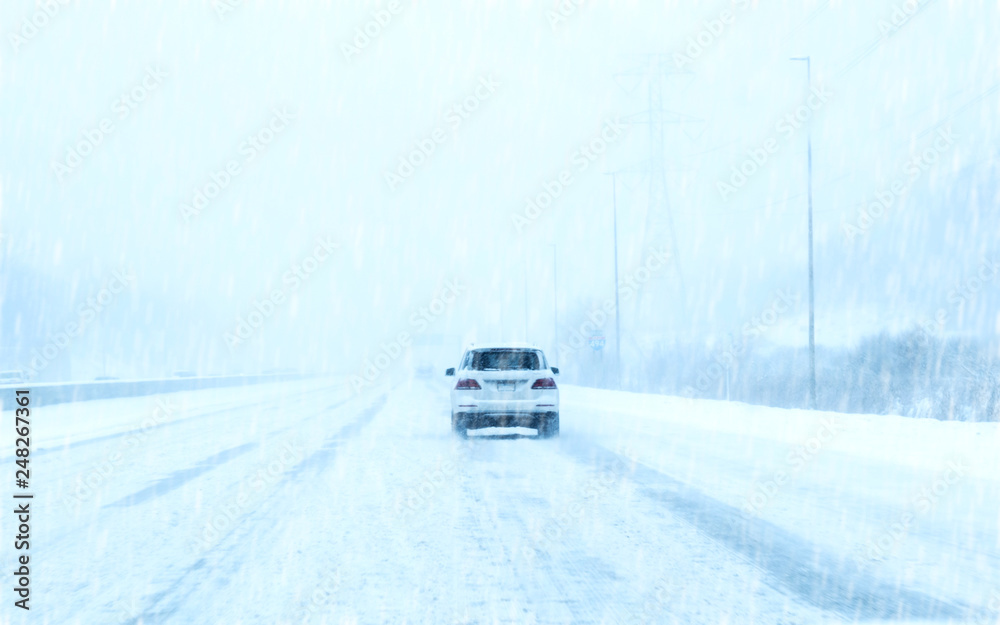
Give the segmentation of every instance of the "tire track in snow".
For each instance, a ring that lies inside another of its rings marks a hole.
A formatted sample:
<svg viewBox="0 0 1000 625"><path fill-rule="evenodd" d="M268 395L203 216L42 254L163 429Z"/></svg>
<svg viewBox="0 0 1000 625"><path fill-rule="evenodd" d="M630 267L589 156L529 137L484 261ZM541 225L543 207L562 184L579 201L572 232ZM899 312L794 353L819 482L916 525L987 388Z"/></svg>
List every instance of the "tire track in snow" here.
<svg viewBox="0 0 1000 625"><path fill-rule="evenodd" d="M502 537L519 535L503 531L500 526L498 518L494 518L485 507L485 502L481 494L473 490L471 485L472 475L467 469L459 472L459 482L464 498L468 503L465 507L465 512L472 519L474 540L481 551L485 553L490 567L507 572L507 576L500 588L528 601L530 605L537 606L539 602L533 600L542 588L532 570L518 570L519 556L513 554L499 542ZM564 606L572 617L566 622L577 623L585 622L569 603L565 601ZM564 589L556 587L550 575L544 581L548 582L550 596L566 596L561 594ZM525 527L519 534L526 536L528 531ZM520 622L514 619L509 622Z"/></svg>
<svg viewBox="0 0 1000 625"><path fill-rule="evenodd" d="M239 570L243 562L253 555L245 546L259 542L244 537L265 528L266 533L274 531L276 525L265 523L279 494L285 495L283 487L299 479L307 470L321 471L334 459L336 451L343 442L359 434L362 430L383 409L388 395L382 395L360 413L358 417L342 427L324 441L323 445L292 468L273 486L269 494L257 504L253 511L240 517L230 530L218 540L208 552L188 567L163 590L152 595L143 613L126 622L130 625L146 625L169 622L182 606L185 599L198 590L201 584L221 575L225 577L230 573ZM200 572L207 578L200 582L188 578ZM170 598L169 604L158 607L166 598ZM300 422L282 429L299 426ZM334 406L349 402L350 398ZM318 414L328 414L325 409Z"/></svg>
<svg viewBox="0 0 1000 625"><path fill-rule="evenodd" d="M188 566L183 557L172 561L156 563L148 562L127 578L101 579L101 597L112 597L102 605L91 592L97 576L107 574L89 552L90 535L94 527L108 528L113 534L135 524L129 519L156 499L152 498L140 507L109 506L93 501L94 505L75 515L69 515L65 522L46 534L52 537L39 546L39 553L54 554L62 563L78 561L85 565L84 572L67 570L59 577L48 578L38 590L42 597L54 592L63 598L48 611L54 622L120 622L136 617L144 601L131 598L133 592L146 585L138 581L161 579L172 573L171 581L185 565L189 572L205 565L205 561ZM300 419L288 418L264 421L275 429L261 431L239 442L256 444L259 437L267 437L331 415L331 408L349 402L340 391L342 384L304 392L281 405L289 416L305 415ZM162 443L149 447L148 452L157 451L157 465L170 468L190 465L177 463L176 447L192 447L187 435L192 426L202 426L196 422L163 431ZM261 402L249 401L243 404L212 411L216 418L207 424L211 430L224 433L232 432L231 425L252 406L259 407ZM137 539L127 530L121 540L114 540L104 557L113 560L132 560L132 554L120 550L144 551L141 537ZM158 534L156 550L178 541L174 539L180 527L161 516L146 530ZM206 455L219 449L200 432L200 453ZM150 471L123 464L116 469L123 473L142 476ZM69 612L67 606L74 602L88 605L86 609ZM55 458L74 458L74 467L86 461L75 458L76 454L66 453ZM168 552L176 554L184 552L188 545L183 544ZM139 491L148 486L147 482L127 491ZM67 583L70 576L78 580L76 584ZM274 404L272 399L262 405ZM156 583L154 589L163 587ZM353 418L352 412L345 418Z"/></svg>
<svg viewBox="0 0 1000 625"><path fill-rule="evenodd" d="M667 475L635 462L629 477L637 484L639 492L668 506L674 514L765 572L776 584L812 606L855 620L876 619L921 619L942 620L964 618L969 614L969 607L961 603L940 599L881 580L868 573L857 571L849 557L827 552L814 543L760 518L746 518L741 511ZM585 448L574 445L581 440L577 439L571 444L561 440L559 450L589 467L596 461L613 462L625 458L592 442Z"/></svg>
<svg viewBox="0 0 1000 625"><path fill-rule="evenodd" d="M78 448L135 434L146 433L161 429L169 426L203 418L217 416L229 412L271 404L277 407L277 403L272 400L263 400L261 401L205 411L186 417L146 427L138 427L127 430L85 439L62 445L39 448L37 451L32 450L32 456L39 456L56 452L67 452ZM0 463L15 459L11 457L0 457Z"/></svg>
<svg viewBox="0 0 1000 625"><path fill-rule="evenodd" d="M208 471L252 450L259 447L258 443L250 442L218 452L187 468L178 470L142 489L103 506L104 508L113 507L127 507L140 504L168 493ZM272 437L311 420L321 415L327 410L334 409L347 402L349 398L333 404L313 415L293 425L289 425L267 433ZM199 416L215 416L234 410L240 410L273 404L270 400L240 406L193 417L189 417L160 425L184 422ZM297 400L300 405L307 405L308 401L304 395ZM275 409L280 406L274 404Z"/></svg>
<svg viewBox="0 0 1000 625"><path fill-rule="evenodd" d="M197 463L191 467L179 470L145 488L106 505L103 507L130 507L161 496L177 488L194 479L202 474L223 464L258 447L259 443L246 443L217 453Z"/></svg>
<svg viewBox="0 0 1000 625"><path fill-rule="evenodd" d="M270 405L276 408L282 405L273 399L265 399L243 404L232 405L222 408L214 408L185 417L150 426L141 426L124 431L107 434L85 439L62 445L46 447L42 447L32 451L32 456L39 456L56 452L62 452L86 446L135 434L146 433L197 419L201 419L218 416L229 412ZM331 387L324 387L302 392L300 398L327 391L342 385L338 384ZM14 455L6 457L0 457L0 463L11 462L15 459ZM163 393L147 397L162 397L173 393Z"/></svg>
<svg viewBox="0 0 1000 625"><path fill-rule="evenodd" d="M364 427L368 425L384 407L387 401L388 393L376 399L362 414L359 418L343 427L335 434L327 438L323 445L320 449L304 459L289 472L279 485L297 477L307 469L314 469L318 472L325 468L334 457L339 446L346 440L358 435Z"/></svg>
<svg viewBox="0 0 1000 625"><path fill-rule="evenodd" d="M535 472L558 475L565 473L547 464L539 465L532 462L536 454L563 465L572 461L552 453L552 444L530 437L516 437L517 441L500 436L486 436L464 440L469 461L482 468L477 474L467 465L459 471L461 487L467 501L467 510L477 521L480 542L497 543L492 559L504 562L512 580L517 580L519 595L524 597L540 623L605 623L617 610L612 607L624 598L610 594L622 592L622 588L613 589L605 582L618 579L615 567L604 559L608 553L588 551L577 527L561 526L555 536L545 534L548 523L557 513L545 491L548 487L547 480L538 480ZM564 610L560 616L538 612L544 607L558 605ZM533 530L529 520L532 515L543 519L542 527ZM532 467L516 476L510 472L523 467ZM517 456L523 453L523 462Z"/></svg>
<svg viewBox="0 0 1000 625"><path fill-rule="evenodd" d="M273 400L263 400L206 412L156 426L157 428L175 423L181 423L196 418L202 418L210 416L217 417L227 413L239 410L244 411L248 409L269 404L273 404ZM41 551L47 551L53 549L58 552L58 545L71 537L75 533L76 529L68 529L55 534L48 544L41 547ZM100 506L100 509L115 508L120 509L127 506L121 504L126 500L144 491L149 491L155 487L164 480L160 481L135 493L125 496L113 503ZM343 404L350 400L350 398L335 403L321 411L296 424L283 427L271 434L285 431L297 425L315 418L325 413L325 411ZM296 403L305 405L309 404L305 396L310 396L324 391L329 392L333 387L326 387L303 393L301 397L297 398ZM142 502L150 500L160 495L166 494L171 490L182 485L181 483L172 488L159 492L152 496L152 493L143 496ZM195 470L199 463L194 466L176 472L172 475L182 475L189 471ZM130 434L129 432L119 434L115 434L99 438L114 438ZM206 469L200 471L188 479L193 479L207 470L215 467L206 467ZM254 442L250 448L236 455L241 455L257 446ZM129 467L123 466L118 468L119 472L125 471ZM70 446L53 448L55 450L61 450L68 449ZM226 461L233 458L222 457L215 460L220 460L224 458ZM90 442L95 439L89 439L81 442ZM141 503L139 500L132 503L135 504ZM87 464L83 460L77 462ZM204 463L212 458L201 461ZM286 408L291 407L286 405ZM155 428L148 428L151 430ZM220 452L224 454L227 452Z"/></svg>

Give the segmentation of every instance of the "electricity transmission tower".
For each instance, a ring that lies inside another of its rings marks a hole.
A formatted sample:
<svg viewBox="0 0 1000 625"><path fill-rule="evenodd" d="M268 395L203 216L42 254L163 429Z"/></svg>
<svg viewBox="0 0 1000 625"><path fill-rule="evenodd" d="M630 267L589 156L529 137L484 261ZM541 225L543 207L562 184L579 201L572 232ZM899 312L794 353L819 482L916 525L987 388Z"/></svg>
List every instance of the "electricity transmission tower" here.
<svg viewBox="0 0 1000 625"><path fill-rule="evenodd" d="M636 310L639 321L659 333L667 329L669 318L683 318L686 301L686 292L680 261L676 230L667 191L666 158L666 125L703 123L703 119L664 109L664 83L669 79L692 76L692 72L677 70L669 54L647 54L639 56L631 69L615 74L616 82L627 92L631 93L641 86L645 87L647 109L626 117L631 124L645 124L648 128L648 156L644 164L633 171L646 177L648 184L647 208L643 238L643 262L653 249L666 248L670 259L667 266L658 271L639 289Z"/></svg>

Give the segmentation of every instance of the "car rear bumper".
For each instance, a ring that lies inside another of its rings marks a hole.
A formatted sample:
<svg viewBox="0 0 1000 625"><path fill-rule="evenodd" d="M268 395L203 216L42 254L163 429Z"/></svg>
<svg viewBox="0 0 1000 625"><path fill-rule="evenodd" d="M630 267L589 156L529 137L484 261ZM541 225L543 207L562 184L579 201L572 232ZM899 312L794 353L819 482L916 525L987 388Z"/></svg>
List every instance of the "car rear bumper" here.
<svg viewBox="0 0 1000 625"><path fill-rule="evenodd" d="M559 396L557 391L533 391L532 396L525 398L512 399L483 396L482 392L469 393L460 391L453 391L451 399L452 411L456 413L509 414L552 412L559 412Z"/></svg>
<svg viewBox="0 0 1000 625"><path fill-rule="evenodd" d="M468 429L479 429L493 427L522 427L538 429L541 423L558 418L558 412L553 410L547 411L521 412L456 412L456 419Z"/></svg>

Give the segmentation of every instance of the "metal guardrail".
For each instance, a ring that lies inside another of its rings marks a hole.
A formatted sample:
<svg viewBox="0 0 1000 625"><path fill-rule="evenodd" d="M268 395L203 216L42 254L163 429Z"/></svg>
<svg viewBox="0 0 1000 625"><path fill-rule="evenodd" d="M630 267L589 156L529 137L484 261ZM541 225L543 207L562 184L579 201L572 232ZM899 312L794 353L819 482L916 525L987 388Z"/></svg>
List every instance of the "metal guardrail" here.
<svg viewBox="0 0 1000 625"><path fill-rule="evenodd" d="M124 380L59 383L35 383L9 384L0 386L0 393L26 388L32 390L32 402L37 406L52 405L62 403L141 396L163 393L247 385L307 378L311 375L297 374L266 374L202 377L190 377L138 380Z"/></svg>

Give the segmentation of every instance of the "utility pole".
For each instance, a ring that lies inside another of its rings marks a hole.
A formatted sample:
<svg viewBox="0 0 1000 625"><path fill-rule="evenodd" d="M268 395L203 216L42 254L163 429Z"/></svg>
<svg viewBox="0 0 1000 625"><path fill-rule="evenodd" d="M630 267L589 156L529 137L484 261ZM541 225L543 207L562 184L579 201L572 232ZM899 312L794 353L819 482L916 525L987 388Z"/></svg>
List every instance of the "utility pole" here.
<svg viewBox="0 0 1000 625"><path fill-rule="evenodd" d="M552 246L553 250L552 258L553 264L553 353L553 359L558 352L558 311L557 307L558 303L557 292L557 246L553 242Z"/></svg>
<svg viewBox="0 0 1000 625"><path fill-rule="evenodd" d="M731 401L730 393L731 383L731 364L727 364L726 369L725 389L726 391L726 402ZM734 344L734 337L731 331L727 336L730 347Z"/></svg>
<svg viewBox="0 0 1000 625"><path fill-rule="evenodd" d="M812 158L811 121L809 121L807 131L808 194L808 247L809 309L809 341L810 363L810 385L809 408L815 410L817 405L814 318L814 264L813 241L813 210L812 187ZM811 57L793 57L792 61L805 61L807 69L807 91L811 90Z"/></svg>
<svg viewBox="0 0 1000 625"><path fill-rule="evenodd" d="M616 172L610 172L613 183L613 226L614 248L614 283L615 305L616 337L615 336L616 354L617 384L618 390L622 389L621 378L621 335L620 324L621 312L619 300L618 254L617 217L616 188Z"/></svg>
<svg viewBox="0 0 1000 625"><path fill-rule="evenodd" d="M500 311L501 339L500 337L501 342L505 342L505 314L504 316L505 309L505 305L503 300L501 300L500 305Z"/></svg>
<svg viewBox="0 0 1000 625"><path fill-rule="evenodd" d="M524 330L525 342L529 344L528 318L529 314L528 293L528 263L525 257L524 266Z"/></svg>

